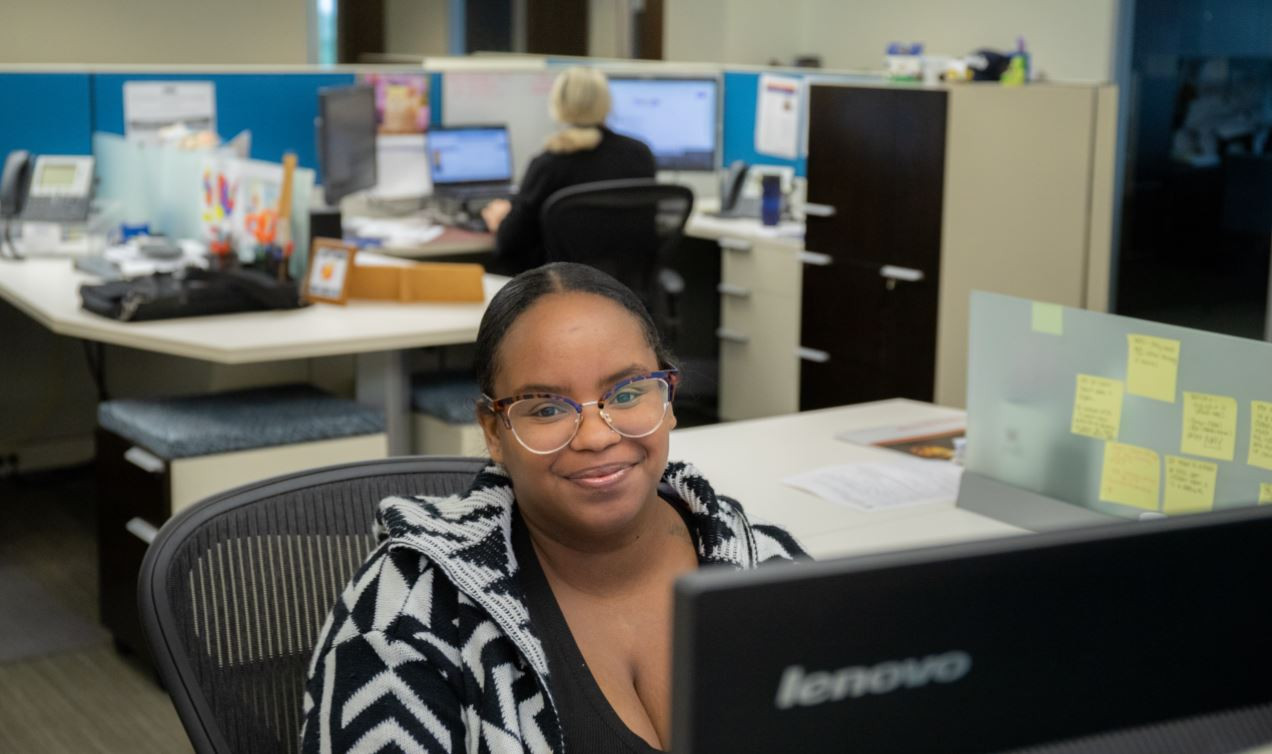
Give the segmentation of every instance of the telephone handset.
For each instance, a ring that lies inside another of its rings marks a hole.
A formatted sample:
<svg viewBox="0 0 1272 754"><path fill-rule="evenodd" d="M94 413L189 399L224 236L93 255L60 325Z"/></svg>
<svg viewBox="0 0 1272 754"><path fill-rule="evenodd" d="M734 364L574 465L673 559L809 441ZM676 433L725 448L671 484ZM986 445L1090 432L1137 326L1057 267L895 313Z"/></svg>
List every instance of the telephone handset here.
<svg viewBox="0 0 1272 754"><path fill-rule="evenodd" d="M749 167L744 161L736 160L730 166L723 182L721 197L721 213L731 213L737 209L738 201L741 197L748 173Z"/></svg>
<svg viewBox="0 0 1272 754"><path fill-rule="evenodd" d="M6 158L2 176L0 180L0 219L6 219L16 217L22 210L29 182L31 162L29 153L24 150L14 150Z"/></svg>

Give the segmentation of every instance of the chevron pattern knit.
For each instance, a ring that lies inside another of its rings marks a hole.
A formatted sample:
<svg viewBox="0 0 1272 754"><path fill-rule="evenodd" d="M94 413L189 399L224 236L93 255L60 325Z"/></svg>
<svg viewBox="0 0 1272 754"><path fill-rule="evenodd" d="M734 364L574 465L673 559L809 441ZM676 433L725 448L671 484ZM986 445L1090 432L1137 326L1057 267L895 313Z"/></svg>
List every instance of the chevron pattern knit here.
<svg viewBox="0 0 1272 754"><path fill-rule="evenodd" d="M321 630L306 685L302 749L306 752L561 752L563 747L559 722L548 689L548 664L540 639L534 634L511 543L513 492L505 471L499 466L488 466L464 494L443 498L388 498L380 504L376 523L382 540L345 589ZM691 465L673 462L665 469L659 494L684 506L697 533L699 562L751 568L771 559L791 559L805 555L793 538L780 527L751 523L735 500L717 495Z"/></svg>

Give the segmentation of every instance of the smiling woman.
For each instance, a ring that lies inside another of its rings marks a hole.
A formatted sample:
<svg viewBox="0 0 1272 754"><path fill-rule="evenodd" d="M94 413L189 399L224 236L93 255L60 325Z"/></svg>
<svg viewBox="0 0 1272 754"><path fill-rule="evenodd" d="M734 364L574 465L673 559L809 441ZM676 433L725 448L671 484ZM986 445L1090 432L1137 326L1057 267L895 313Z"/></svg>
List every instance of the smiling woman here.
<svg viewBox="0 0 1272 754"><path fill-rule="evenodd" d="M377 518L385 537L337 602L318 642L307 688L304 751L378 750L391 743L407 751L649 752L665 748L670 740L672 587L677 576L707 563L750 569L766 561L803 557L803 551L783 529L750 521L736 501L716 493L691 465L668 461L668 434L675 425L674 398L678 374L639 298L616 280L590 267L560 262L515 277L494 297L483 319L477 341L478 379L484 395L478 410L492 462L465 494L448 498L386 499Z"/></svg>

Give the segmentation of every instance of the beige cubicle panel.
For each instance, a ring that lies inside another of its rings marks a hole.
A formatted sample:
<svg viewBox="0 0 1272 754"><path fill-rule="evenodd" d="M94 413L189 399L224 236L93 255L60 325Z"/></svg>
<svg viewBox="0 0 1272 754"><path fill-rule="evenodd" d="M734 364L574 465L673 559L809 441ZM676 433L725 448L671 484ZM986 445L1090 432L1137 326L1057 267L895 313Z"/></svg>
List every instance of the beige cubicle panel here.
<svg viewBox="0 0 1272 754"><path fill-rule="evenodd" d="M950 86L949 91L935 386L935 401L941 405L964 406L966 390L969 297L972 290L986 290L1103 312L1108 304L1116 118L1116 87L1109 86L1038 85L1013 88L997 86Z"/></svg>

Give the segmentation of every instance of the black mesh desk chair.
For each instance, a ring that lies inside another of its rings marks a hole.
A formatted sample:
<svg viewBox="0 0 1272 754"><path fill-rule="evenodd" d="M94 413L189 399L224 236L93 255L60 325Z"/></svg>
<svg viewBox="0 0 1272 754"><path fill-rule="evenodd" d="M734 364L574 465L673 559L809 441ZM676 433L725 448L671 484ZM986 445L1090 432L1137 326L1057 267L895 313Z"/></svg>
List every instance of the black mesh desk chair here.
<svg viewBox="0 0 1272 754"><path fill-rule="evenodd" d="M693 191L682 185L660 183L653 179L623 179L580 184L556 191L546 201L541 211L541 227L547 262L568 261L586 264L607 272L635 291L672 337L677 324L677 298L685 286L679 275L663 266L680 238L693 206Z"/></svg>
<svg viewBox="0 0 1272 754"><path fill-rule="evenodd" d="M298 751L304 683L313 645L332 604L375 543L371 529L376 503L394 494L447 494L465 489L486 461L477 458L402 457L323 468L254 483L201 501L173 517L161 530L147 551L138 584L138 598L145 632L159 672L197 753L292 752Z"/></svg>

